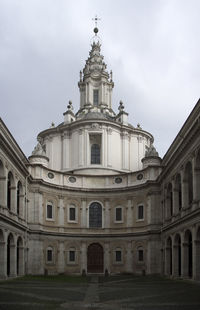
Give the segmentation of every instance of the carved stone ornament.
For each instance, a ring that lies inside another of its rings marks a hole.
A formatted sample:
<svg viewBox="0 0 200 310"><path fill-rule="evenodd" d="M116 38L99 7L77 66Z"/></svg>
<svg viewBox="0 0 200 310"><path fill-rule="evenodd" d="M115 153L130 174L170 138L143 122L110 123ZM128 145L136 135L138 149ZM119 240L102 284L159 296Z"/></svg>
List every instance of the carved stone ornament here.
<svg viewBox="0 0 200 310"><path fill-rule="evenodd" d="M97 123L93 123L91 126L92 129L100 129L100 125Z"/></svg>
<svg viewBox="0 0 200 310"><path fill-rule="evenodd" d="M46 156L46 152L45 145L41 145L41 144L39 141L38 143L35 147L32 153L32 155L37 155Z"/></svg>

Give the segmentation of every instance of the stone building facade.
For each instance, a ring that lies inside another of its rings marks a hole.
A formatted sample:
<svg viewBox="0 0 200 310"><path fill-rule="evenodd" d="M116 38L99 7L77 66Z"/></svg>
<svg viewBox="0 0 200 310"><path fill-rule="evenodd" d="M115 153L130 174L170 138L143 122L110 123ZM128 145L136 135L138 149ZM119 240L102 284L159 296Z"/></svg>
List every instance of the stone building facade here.
<svg viewBox="0 0 200 310"><path fill-rule="evenodd" d="M108 73L100 50L101 46L96 35L78 84L80 92L80 108L75 115L71 101L64 115L64 121L58 126L53 125L38 135L38 143L30 157L26 158L4 123L0 119L0 278L19 276L25 274L74 274L105 273L164 274L169 276L199 279L200 275L200 128L200 100L196 105L164 157L160 158L153 145L153 136L138 125L135 127L128 123L128 115L121 101L119 105L119 110L117 114L112 110L112 90L114 86L112 72Z"/></svg>

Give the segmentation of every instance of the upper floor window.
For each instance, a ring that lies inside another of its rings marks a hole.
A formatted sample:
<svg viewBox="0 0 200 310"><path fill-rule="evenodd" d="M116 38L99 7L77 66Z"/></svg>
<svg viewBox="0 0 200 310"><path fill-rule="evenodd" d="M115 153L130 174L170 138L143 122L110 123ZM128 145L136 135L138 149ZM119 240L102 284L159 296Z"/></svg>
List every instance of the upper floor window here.
<svg viewBox="0 0 200 310"><path fill-rule="evenodd" d="M117 207L115 210L115 221L117 222L121 222L122 220L122 208L121 207Z"/></svg>
<svg viewBox="0 0 200 310"><path fill-rule="evenodd" d="M52 203L49 203L48 201L46 208L46 218L49 219L53 219L53 207Z"/></svg>
<svg viewBox="0 0 200 310"><path fill-rule="evenodd" d="M138 251L138 261L141 262L144 260L144 252L142 248L139 248Z"/></svg>
<svg viewBox="0 0 200 310"><path fill-rule="evenodd" d="M93 103L96 107L99 103L99 91L95 89L94 91L93 89Z"/></svg>
<svg viewBox="0 0 200 310"><path fill-rule="evenodd" d="M143 220L144 218L144 206L143 205L139 205L138 208L138 220Z"/></svg>
<svg viewBox="0 0 200 310"><path fill-rule="evenodd" d="M89 210L89 227L92 228L101 228L102 226L102 208L101 204L97 202L94 202L90 205Z"/></svg>
<svg viewBox="0 0 200 310"><path fill-rule="evenodd" d="M92 144L91 149L91 164L100 164L100 146L97 144Z"/></svg>
<svg viewBox="0 0 200 310"><path fill-rule="evenodd" d="M76 221L76 207L74 205L70 205L68 211L68 217L69 221L73 221L72 222Z"/></svg>

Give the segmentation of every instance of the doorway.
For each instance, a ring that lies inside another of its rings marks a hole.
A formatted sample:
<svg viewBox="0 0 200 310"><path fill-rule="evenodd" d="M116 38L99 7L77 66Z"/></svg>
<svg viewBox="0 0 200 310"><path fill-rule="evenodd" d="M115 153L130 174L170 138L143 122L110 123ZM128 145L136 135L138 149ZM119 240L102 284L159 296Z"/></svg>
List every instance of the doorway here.
<svg viewBox="0 0 200 310"><path fill-rule="evenodd" d="M87 257L87 272L90 273L103 273L104 269L103 255L104 255L103 251L103 247L98 243L94 243L88 246Z"/></svg>

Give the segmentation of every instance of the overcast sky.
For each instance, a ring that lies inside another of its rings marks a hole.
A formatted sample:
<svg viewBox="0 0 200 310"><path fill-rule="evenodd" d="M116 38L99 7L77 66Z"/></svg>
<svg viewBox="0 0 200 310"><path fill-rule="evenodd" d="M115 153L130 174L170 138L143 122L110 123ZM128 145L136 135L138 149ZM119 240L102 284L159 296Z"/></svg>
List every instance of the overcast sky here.
<svg viewBox="0 0 200 310"><path fill-rule="evenodd" d="M79 71L83 68L89 52L94 25L92 19L96 14L102 19L99 23L99 35L102 41L102 53L108 69L113 71L113 78L115 85L113 92L113 109L117 112L119 101L122 100L129 115L129 122L135 126L140 123L142 128L152 133L155 139L154 143L160 155L164 155L191 111L200 97L200 27L199 22L200 0L70 0L0 0L0 115L7 126L26 155L30 155L36 143L37 134L44 129L49 128L52 121L57 125L63 121L63 114L66 110L68 100L72 100L76 112L79 107L79 91L77 84L79 77Z"/></svg>

